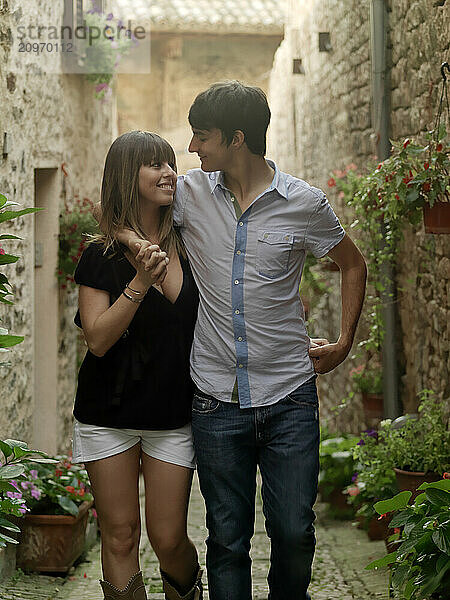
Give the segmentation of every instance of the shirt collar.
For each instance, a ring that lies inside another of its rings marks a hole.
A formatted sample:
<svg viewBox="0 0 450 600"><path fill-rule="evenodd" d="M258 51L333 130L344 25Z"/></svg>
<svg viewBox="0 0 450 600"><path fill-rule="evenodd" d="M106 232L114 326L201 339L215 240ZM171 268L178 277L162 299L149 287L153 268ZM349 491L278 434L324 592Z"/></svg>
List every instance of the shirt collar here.
<svg viewBox="0 0 450 600"><path fill-rule="evenodd" d="M287 175L279 170L276 164L271 159L266 159L266 161L275 171L273 179L271 184L268 190L276 190L279 194L279 195L288 200L288 196ZM209 172L209 182L211 189L211 193L214 193L217 187L220 187L225 190L227 189L224 182L224 171Z"/></svg>

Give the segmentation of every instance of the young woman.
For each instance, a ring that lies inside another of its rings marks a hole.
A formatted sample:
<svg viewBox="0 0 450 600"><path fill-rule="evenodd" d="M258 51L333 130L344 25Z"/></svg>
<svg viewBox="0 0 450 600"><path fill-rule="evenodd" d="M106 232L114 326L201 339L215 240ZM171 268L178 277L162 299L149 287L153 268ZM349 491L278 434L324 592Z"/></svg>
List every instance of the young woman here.
<svg viewBox="0 0 450 600"><path fill-rule="evenodd" d="M187 512L194 462L190 421L192 388L189 372L189 356L197 310L198 296L181 241L172 224L172 205L176 184L175 156L170 144L156 134L134 131L121 136L112 144L106 159L102 187L101 235L83 252L74 277L79 285L79 312L75 321L82 327L89 349L80 368L74 414L73 458L75 462L85 462L90 478L102 537L103 590L105 599L143 600L147 597L139 565L140 518L138 484L140 463L145 481L145 511L148 536L160 563L166 599L201 599L201 576L195 547L187 536ZM117 241L117 230L130 227L153 244L138 259Z"/></svg>

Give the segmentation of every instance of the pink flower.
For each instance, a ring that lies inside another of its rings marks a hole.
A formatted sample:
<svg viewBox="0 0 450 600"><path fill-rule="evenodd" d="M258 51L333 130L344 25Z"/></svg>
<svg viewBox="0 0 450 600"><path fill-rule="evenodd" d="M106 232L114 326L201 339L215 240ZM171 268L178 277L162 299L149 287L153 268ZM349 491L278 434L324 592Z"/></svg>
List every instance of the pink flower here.
<svg viewBox="0 0 450 600"><path fill-rule="evenodd" d="M38 474L37 470L33 469L31 471L30 469L30 474L32 478L32 479L36 479L38 478Z"/></svg>
<svg viewBox="0 0 450 600"><path fill-rule="evenodd" d="M0 255L4 255L6 254L5 250L1 247L0 248Z"/></svg>
<svg viewBox="0 0 450 600"><path fill-rule="evenodd" d="M360 494L360 490L358 486L354 486L347 488L348 494L351 496L356 496Z"/></svg>
<svg viewBox="0 0 450 600"><path fill-rule="evenodd" d="M39 500L41 496L41 491L36 487L34 487L31 491L31 495L34 499Z"/></svg>
<svg viewBox="0 0 450 600"><path fill-rule="evenodd" d="M335 179L331 177L328 181L328 183L327 181L329 187L332 188L330 187L335 187L336 185L336 183Z"/></svg>

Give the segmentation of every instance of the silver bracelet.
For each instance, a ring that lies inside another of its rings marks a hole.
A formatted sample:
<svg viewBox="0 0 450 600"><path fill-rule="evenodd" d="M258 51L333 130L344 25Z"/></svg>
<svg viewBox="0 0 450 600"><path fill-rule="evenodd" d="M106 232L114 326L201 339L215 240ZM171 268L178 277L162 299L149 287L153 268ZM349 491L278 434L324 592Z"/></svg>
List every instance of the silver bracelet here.
<svg viewBox="0 0 450 600"><path fill-rule="evenodd" d="M129 284L126 284L126 288L127 288L132 292L137 295L141 295L145 292L142 292L135 290L132 288L131 288Z"/></svg>
<svg viewBox="0 0 450 600"><path fill-rule="evenodd" d="M126 290L123 290L122 294L129 300L134 303L141 303L144 299L145 298L140 299L136 299L131 296L124 291Z"/></svg>

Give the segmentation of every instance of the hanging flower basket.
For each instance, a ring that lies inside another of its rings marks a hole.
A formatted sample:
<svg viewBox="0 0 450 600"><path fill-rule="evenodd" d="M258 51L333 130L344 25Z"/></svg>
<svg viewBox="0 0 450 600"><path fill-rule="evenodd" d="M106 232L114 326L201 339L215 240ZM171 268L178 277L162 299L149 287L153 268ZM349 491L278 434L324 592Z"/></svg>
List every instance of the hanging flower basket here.
<svg viewBox="0 0 450 600"><path fill-rule="evenodd" d="M423 211L424 224L426 233L435 234L450 234L450 202L445 202L437 201L432 207L428 204L424 206Z"/></svg>

